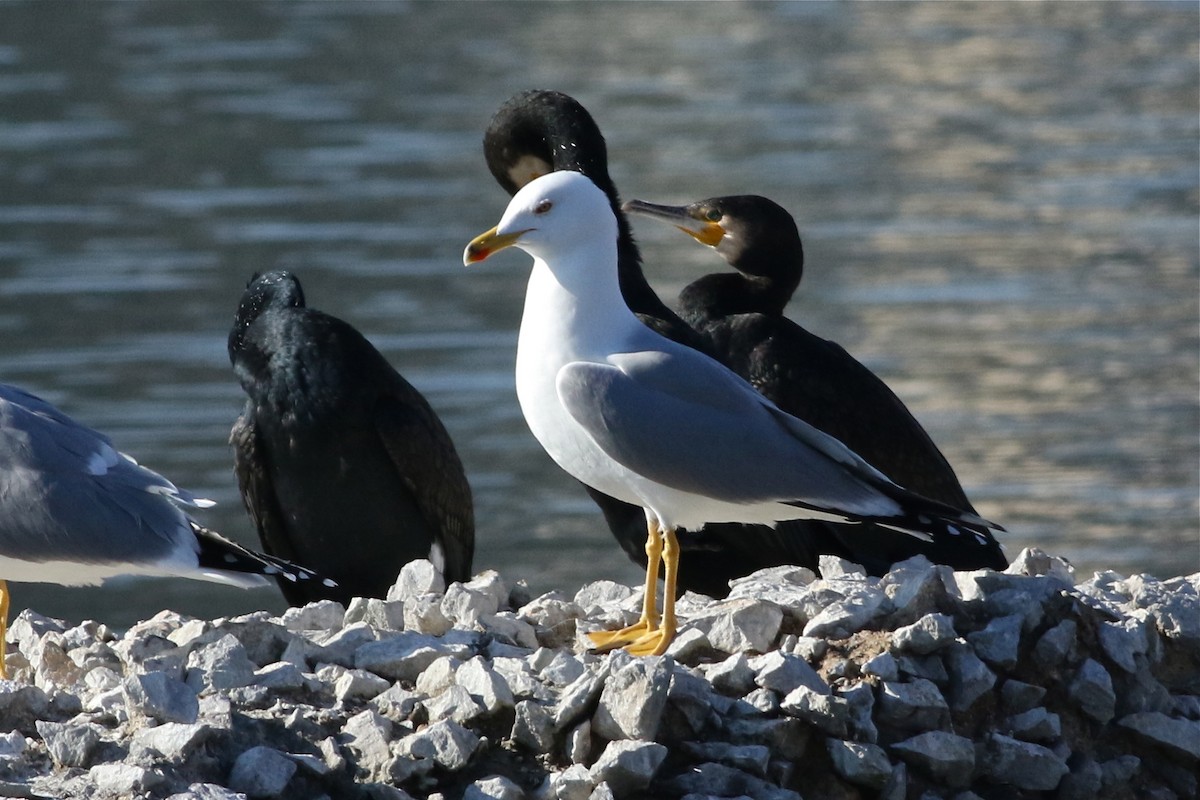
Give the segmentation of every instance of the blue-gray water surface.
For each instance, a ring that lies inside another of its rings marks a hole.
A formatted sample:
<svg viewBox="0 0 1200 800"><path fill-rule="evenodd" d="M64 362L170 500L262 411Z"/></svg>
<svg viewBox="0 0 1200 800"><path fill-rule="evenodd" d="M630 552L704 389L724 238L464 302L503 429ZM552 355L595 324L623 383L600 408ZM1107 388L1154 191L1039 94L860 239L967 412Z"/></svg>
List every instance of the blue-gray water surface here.
<svg viewBox="0 0 1200 800"><path fill-rule="evenodd" d="M843 345L892 385L948 456L981 513L1004 524L1009 555L1030 544L1067 557L1085 574L1101 569L1169 576L1200 570L1198 47L1196 3L817 4L15 2L0 4L0 379L39 393L178 483L219 502L201 520L248 545L256 540L237 493L227 435L243 401L224 349L240 290L254 270L285 266L300 275L311 303L360 327L438 410L458 445L474 491L478 524L477 569L495 568L541 592L603 578L639 580L582 490L549 461L525 428L513 391L513 357L529 258L515 251L467 271L459 258L465 242L497 221L508 199L486 172L479 141L492 111L511 94L533 86L563 89L588 106L608 137L612 173L624 196L671 203L746 191L770 196L794 213L805 238L808 271L788 315ZM208 617L284 605L274 588L247 592L193 581L142 579L78 589L15 583L15 607L124 625L166 607ZM650 279L665 298L723 261L667 227L636 221Z"/></svg>

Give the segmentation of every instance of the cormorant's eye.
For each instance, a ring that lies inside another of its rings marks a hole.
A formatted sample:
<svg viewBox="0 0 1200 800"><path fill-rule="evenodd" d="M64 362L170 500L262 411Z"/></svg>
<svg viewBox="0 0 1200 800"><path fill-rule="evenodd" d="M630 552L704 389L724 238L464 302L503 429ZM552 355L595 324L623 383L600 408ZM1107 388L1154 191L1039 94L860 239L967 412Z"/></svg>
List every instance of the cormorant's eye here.
<svg viewBox="0 0 1200 800"><path fill-rule="evenodd" d="M552 201L543 198L534 208L534 213L540 215L546 213L552 209L553 205Z"/></svg>
<svg viewBox="0 0 1200 800"><path fill-rule="evenodd" d="M723 215L721 211L717 209L711 209L706 212L705 217L709 222L718 222L722 219Z"/></svg>

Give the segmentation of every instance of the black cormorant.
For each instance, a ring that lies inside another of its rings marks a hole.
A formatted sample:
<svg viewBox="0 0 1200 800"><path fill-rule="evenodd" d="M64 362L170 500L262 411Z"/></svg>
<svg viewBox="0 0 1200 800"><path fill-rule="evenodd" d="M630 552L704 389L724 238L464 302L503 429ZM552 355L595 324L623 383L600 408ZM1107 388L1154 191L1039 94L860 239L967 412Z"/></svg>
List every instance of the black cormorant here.
<svg viewBox="0 0 1200 800"><path fill-rule="evenodd" d="M474 544L472 497L460 460L446 430L428 403L355 328L343 321L306 306L299 280L284 270L255 275L243 294L228 341L229 356L248 400L230 435L241 494L267 552L313 565L338 583L336 589L280 583L287 601L295 606L326 598L346 603L354 596L384 597L405 563L425 557L441 566L446 582L470 579Z"/></svg>
<svg viewBox="0 0 1200 800"><path fill-rule="evenodd" d="M755 388L785 410L839 440L894 481L919 494L965 510L974 511L950 464L915 418L887 385L837 344L814 335L782 314L803 275L804 258L801 239L792 215L773 201L755 194L710 198L684 206L666 206L631 200L623 206L626 212L643 214L672 224L717 251L735 271L708 274L687 285L680 295L680 316L708 339L710 348ZM873 574L883 574L892 564L918 554L958 569L1005 568L1008 563L991 533L935 534L932 541L896 536L893 531L876 526L815 523L825 528L820 547L864 566Z"/></svg>

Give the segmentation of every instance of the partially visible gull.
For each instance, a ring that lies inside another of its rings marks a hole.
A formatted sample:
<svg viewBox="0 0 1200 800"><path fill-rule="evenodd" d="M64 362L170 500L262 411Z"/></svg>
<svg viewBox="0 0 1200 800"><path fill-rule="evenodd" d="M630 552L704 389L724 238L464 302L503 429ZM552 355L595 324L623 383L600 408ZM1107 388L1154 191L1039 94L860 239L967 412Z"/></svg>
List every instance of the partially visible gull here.
<svg viewBox="0 0 1200 800"><path fill-rule="evenodd" d="M213 502L196 497L117 450L106 436L77 422L47 402L16 387L0 383L0 577L0 677L4 676L4 635L10 598L5 580L91 586L118 575L181 576L248 588L267 584L264 575L277 576L290 583L333 585L310 571L281 559L249 550L196 523L180 506L204 508Z"/></svg>
<svg viewBox="0 0 1200 800"><path fill-rule="evenodd" d="M449 582L470 580L474 545L474 520L471 494L462 465L445 427L423 396L350 324L306 305L300 282L293 274L280 270L254 276L243 294L228 341L229 356L248 400L231 432L241 494L267 552L314 566L338 582L337 588L281 583L283 593L292 606L329 598L346 604L355 596L384 598L404 565L415 559L431 559Z"/></svg>
<svg viewBox="0 0 1200 800"><path fill-rule="evenodd" d="M712 273L691 282L680 294L680 312L685 320L708 339L713 350L726 355L725 363L781 408L842 442L894 481L915 492L963 510L974 511L952 467L917 420L888 386L836 343L816 336L784 315L784 309L804 274L804 252L793 216L771 200L754 194L709 198L684 206L666 206L630 199L623 210L668 222L719 253L735 271ZM965 535L934 533L931 541L899 536L881 526L810 522L809 530L821 529L820 549L864 566L870 574L883 575L893 564L919 554L957 569L1005 569L1007 561L998 542L987 532Z"/></svg>
<svg viewBox="0 0 1200 800"><path fill-rule="evenodd" d="M617 278L617 224L606 195L582 174L561 170L534 180L513 197L498 226L471 241L464 254L464 264L481 261L500 249L516 245L534 258L520 331L516 364L517 395L531 432L560 467L589 486L644 509L649 559L642 617L626 630L591 636L600 647L624 646L636 655L664 653L677 628L674 606L678 567L677 527L697 528L707 522L744 522L771 525L781 520L804 518L881 523L903 533L926 537L953 527L982 532L999 527L975 515L915 494L895 484L842 443L779 409L732 371L703 354L658 335L640 322L623 301ZM665 577L663 612L659 618L655 593L660 557Z"/></svg>

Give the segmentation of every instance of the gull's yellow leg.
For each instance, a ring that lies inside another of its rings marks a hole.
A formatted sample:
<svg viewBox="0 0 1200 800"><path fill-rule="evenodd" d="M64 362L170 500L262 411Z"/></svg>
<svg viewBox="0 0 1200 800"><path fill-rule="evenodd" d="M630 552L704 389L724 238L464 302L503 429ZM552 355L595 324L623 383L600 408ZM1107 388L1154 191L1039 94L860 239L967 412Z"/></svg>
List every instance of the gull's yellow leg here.
<svg viewBox="0 0 1200 800"><path fill-rule="evenodd" d="M636 641L649 632L658 628L657 600L657 585L659 565L663 554L663 538L656 522L648 519L647 524L647 540L645 548L648 560L642 615L635 624L616 631L604 631L589 633L588 636L595 648L602 650L607 650Z"/></svg>
<svg viewBox="0 0 1200 800"><path fill-rule="evenodd" d="M6 581L0 580L0 679L7 679L6 662L5 664L6 654L7 617L9 610L9 594Z"/></svg>
<svg viewBox="0 0 1200 800"><path fill-rule="evenodd" d="M672 527L666 531L666 540L662 555L665 571L665 577L663 609L661 624L625 648L631 654L640 656L664 654L677 631L677 622L675 610L675 604L679 558L679 546L675 531Z"/></svg>

